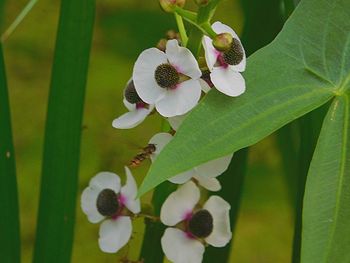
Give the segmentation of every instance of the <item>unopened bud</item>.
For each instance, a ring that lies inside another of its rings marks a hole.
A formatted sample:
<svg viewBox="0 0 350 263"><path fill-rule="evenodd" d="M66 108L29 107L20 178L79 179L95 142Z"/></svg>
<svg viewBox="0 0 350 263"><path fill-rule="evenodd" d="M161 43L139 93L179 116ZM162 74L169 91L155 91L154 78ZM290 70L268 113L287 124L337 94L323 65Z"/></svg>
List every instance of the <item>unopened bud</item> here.
<svg viewBox="0 0 350 263"><path fill-rule="evenodd" d="M233 38L231 34L227 33L220 33L222 34L218 34L213 40L212 43L215 48L219 51L226 51L230 49L233 42Z"/></svg>
<svg viewBox="0 0 350 263"><path fill-rule="evenodd" d="M200 6L204 6L208 4L210 0L195 0L196 4Z"/></svg>
<svg viewBox="0 0 350 263"><path fill-rule="evenodd" d="M166 32L166 36L168 40L176 39L179 40L180 38L179 33L178 33L173 30L169 30Z"/></svg>
<svg viewBox="0 0 350 263"><path fill-rule="evenodd" d="M165 12L174 12L174 10L177 6L178 7L182 8L185 4L186 0L159 0L160 5Z"/></svg>
<svg viewBox="0 0 350 263"><path fill-rule="evenodd" d="M166 49L167 39L160 39L156 46L158 49L164 52L165 52Z"/></svg>

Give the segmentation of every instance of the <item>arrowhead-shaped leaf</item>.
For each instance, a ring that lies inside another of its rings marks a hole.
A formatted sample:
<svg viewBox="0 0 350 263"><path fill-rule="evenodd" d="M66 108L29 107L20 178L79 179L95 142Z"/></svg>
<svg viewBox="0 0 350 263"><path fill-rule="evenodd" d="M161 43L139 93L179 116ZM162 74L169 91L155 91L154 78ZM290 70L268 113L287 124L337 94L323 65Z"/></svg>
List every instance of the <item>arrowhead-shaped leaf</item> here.
<svg viewBox="0 0 350 263"><path fill-rule="evenodd" d="M168 144L152 167L140 190L140 194L144 193L169 178L202 163L225 155L257 142L291 121L322 105L335 95L345 93L346 84L350 79L350 12L350 0L303 0L299 5L285 25L282 31L271 44L252 55L248 60L247 70L244 75L247 83L247 91L243 96L236 98L230 98L213 90L188 116L172 142Z"/></svg>

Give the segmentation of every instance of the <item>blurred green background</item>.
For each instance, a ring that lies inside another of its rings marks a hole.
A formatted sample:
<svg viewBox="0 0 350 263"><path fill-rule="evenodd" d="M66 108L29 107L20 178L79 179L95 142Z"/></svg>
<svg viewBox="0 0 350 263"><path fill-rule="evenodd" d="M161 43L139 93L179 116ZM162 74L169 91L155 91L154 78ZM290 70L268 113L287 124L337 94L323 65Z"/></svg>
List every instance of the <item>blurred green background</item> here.
<svg viewBox="0 0 350 263"><path fill-rule="evenodd" d="M112 128L111 123L113 119L126 111L122 103L122 91L131 74L134 61L142 50L154 46L167 30L176 29L173 17L160 11L157 0L98 0L97 5L97 12L91 57L85 109L80 171L80 193L87 185L92 176L102 170L113 171L123 176L123 167L148 141L153 134L160 131L161 125L160 118L154 115L150 117L141 125L131 130L117 130ZM12 117L17 163L17 168L20 199L23 262L30 262L32 257L39 193L45 114L59 11L59 0L40 1L6 42L4 47L12 112ZM250 149L248 172L244 184L242 204L234 238L234 245L231 262L244 263L279 263L290 262L293 232L293 214L292 203L285 177L282 171L282 165L274 135L270 137ZM143 224L141 219L136 222L135 234L131 242L119 254L105 254L98 249L98 225L89 224L77 203L77 218L72 262L118 262L121 257L129 254L132 259L136 259L141 243ZM216 18L234 28L240 34L245 20L238 0L225 0L218 8ZM13 21L28 1L22 0L7 0L5 19L5 28ZM142 167L134 170L139 184L147 170L149 163L145 163Z"/></svg>

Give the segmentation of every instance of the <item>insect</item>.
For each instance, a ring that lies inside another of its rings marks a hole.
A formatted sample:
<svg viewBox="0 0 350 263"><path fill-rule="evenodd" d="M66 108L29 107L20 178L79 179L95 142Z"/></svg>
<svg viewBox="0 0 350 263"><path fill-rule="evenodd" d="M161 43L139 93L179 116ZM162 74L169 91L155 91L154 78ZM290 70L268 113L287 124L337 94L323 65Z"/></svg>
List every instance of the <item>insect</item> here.
<svg viewBox="0 0 350 263"><path fill-rule="evenodd" d="M142 148L142 152L139 153L130 161L129 166L132 167L136 167L140 165L143 161L150 158L151 154L153 154L156 150L156 145L154 144L148 144L146 147Z"/></svg>

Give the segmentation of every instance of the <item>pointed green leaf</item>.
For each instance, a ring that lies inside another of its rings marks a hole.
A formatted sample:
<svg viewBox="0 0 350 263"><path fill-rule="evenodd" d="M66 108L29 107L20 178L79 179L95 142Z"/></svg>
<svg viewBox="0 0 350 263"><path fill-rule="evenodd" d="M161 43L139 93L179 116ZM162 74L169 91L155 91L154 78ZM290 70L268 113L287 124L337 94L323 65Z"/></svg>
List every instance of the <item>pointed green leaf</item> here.
<svg viewBox="0 0 350 263"><path fill-rule="evenodd" d="M80 145L84 99L93 28L95 4L95 0L61 0L61 12L57 38L48 108L46 127L40 201L38 224L34 256L34 262L39 263L70 262L73 240L73 233L75 218L75 210L77 189Z"/></svg>
<svg viewBox="0 0 350 263"><path fill-rule="evenodd" d="M304 200L303 219L302 258L301 263L319 263L350 262L350 229L349 225L350 211L350 101L349 96L342 96L335 99L325 119L314 155L311 164L307 180Z"/></svg>
<svg viewBox="0 0 350 263"><path fill-rule="evenodd" d="M1 262L8 263L16 263L20 262L20 244L19 221L19 214L16 177L15 157L12 139L12 135L9 100L5 72L5 66L3 58L2 46L0 43L0 183L0 209L1 213L0 220L0 246Z"/></svg>
<svg viewBox="0 0 350 263"><path fill-rule="evenodd" d="M202 163L225 155L250 145L254 144L289 122L324 104L336 94L343 94L346 89L346 84L350 79L350 12L350 0L303 0L298 6L285 25L282 31L271 44L252 55L248 60L247 69L244 74L247 84L247 93L237 98L230 98L215 91L210 92L206 98L196 107L186 119L173 140L167 145L152 167L140 190L140 194L144 193L168 178Z"/></svg>

